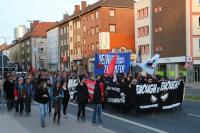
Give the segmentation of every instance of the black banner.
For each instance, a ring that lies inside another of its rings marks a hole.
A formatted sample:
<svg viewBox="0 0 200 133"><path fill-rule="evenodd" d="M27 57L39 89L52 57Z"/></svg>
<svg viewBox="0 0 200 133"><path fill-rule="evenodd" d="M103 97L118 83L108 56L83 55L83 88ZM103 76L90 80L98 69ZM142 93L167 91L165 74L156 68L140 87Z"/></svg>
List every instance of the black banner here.
<svg viewBox="0 0 200 133"><path fill-rule="evenodd" d="M175 81L165 81L153 84L149 84L147 83L134 85L130 88L126 86L122 85L107 85L106 92L107 90L107 99L108 103L119 104L133 103L135 104L131 104L137 108L144 109L157 108L165 110L166 109L170 109L176 107L177 107L182 103L184 90L184 85L183 81L179 80Z"/></svg>

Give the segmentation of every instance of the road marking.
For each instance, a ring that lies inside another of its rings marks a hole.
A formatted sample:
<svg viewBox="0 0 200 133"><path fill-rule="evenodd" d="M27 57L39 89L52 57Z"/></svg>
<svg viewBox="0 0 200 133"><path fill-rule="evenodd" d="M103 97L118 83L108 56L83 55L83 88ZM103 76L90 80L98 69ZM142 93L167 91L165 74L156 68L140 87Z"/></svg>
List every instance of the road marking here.
<svg viewBox="0 0 200 133"><path fill-rule="evenodd" d="M119 117L113 115L103 112L101 113L105 116L106 116L119 120L133 125L147 129L151 131L153 131L159 133L167 133L167 132L156 128L145 125L137 122L132 121ZM93 109L86 107L86 109L93 112ZM69 104L76 106L78 105L74 103L72 103L70 102Z"/></svg>
<svg viewBox="0 0 200 133"><path fill-rule="evenodd" d="M192 114L187 114L187 115L196 117L200 118L200 115Z"/></svg>
<svg viewBox="0 0 200 133"><path fill-rule="evenodd" d="M117 133L113 131L100 126L94 126L96 127L102 130L103 130L108 133ZM75 119L76 119L76 116L72 115L68 113L67 115ZM88 122L87 120L87 124L91 124Z"/></svg>

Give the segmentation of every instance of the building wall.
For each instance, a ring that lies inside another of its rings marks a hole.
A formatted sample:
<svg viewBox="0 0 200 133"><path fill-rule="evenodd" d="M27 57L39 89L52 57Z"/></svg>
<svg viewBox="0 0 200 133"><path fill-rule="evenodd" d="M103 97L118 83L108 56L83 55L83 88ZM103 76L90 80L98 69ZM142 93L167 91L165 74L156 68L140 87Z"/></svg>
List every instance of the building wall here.
<svg viewBox="0 0 200 133"><path fill-rule="evenodd" d="M153 21L152 19L153 25L153 42L154 54L157 53L161 55L161 57L171 57L182 56L186 56L186 20L185 22L186 11L185 6L186 8L185 2L182 1L184 0L175 0L177 1L172 0L162 1L158 0L154 0L152 1ZM161 47L159 51L155 51L157 47ZM160 31L156 32L155 33L156 28L159 29L160 27ZM157 14L155 11L156 7L158 9ZM177 8L177 4L178 6L180 8Z"/></svg>
<svg viewBox="0 0 200 133"><path fill-rule="evenodd" d="M109 25L111 24L115 24L116 26L116 32L110 34L110 51L114 48L119 48L124 47L133 51L135 51L135 47L134 28L134 9L126 8L120 8L106 7L102 7L101 10L102 17L101 19L100 26L101 24L100 29L101 32L105 32L105 31L109 32ZM115 11L115 15L114 17L110 17L110 9L114 9Z"/></svg>
<svg viewBox="0 0 200 133"><path fill-rule="evenodd" d="M69 27L69 23L65 23L59 26L59 43L60 51L59 49L60 53L60 63L62 66L63 67L63 66L67 67L69 63L68 51L69 47L68 38L67 40L68 36L67 29ZM66 55L68 59L67 63L66 61L65 63L63 60ZM65 68L61 68L63 69Z"/></svg>
<svg viewBox="0 0 200 133"><path fill-rule="evenodd" d="M47 32L47 36L48 52L48 61L50 70L54 71L58 70L59 65L60 67L59 62L59 50L58 52L59 48L59 43L58 45L59 38L58 33L59 35L59 28L57 27L53 29L52 29Z"/></svg>
<svg viewBox="0 0 200 133"><path fill-rule="evenodd" d="M152 45L151 41L152 37L152 27L151 20L152 22L151 14L152 16L151 10L152 12L151 5L151 1L149 0L142 0L140 1L135 3L134 9L135 19L135 43L136 47L135 48L137 52L135 53L138 53L139 49L139 47L147 45L149 45L149 50L148 54L142 54L142 60L144 61L151 58L152 56ZM149 34L146 36L142 37L138 37L138 34L139 28L144 27L147 26L149 27ZM145 10L143 9L148 8L148 16L144 18L140 19L138 19L138 11Z"/></svg>

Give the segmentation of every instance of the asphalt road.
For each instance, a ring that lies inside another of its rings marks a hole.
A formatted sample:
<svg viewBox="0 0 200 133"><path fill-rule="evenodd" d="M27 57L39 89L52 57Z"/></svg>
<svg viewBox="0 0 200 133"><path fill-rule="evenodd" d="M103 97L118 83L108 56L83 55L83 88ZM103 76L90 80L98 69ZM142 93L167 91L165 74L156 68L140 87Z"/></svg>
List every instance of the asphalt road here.
<svg viewBox="0 0 200 133"><path fill-rule="evenodd" d="M195 102L185 101L182 106L182 111L175 111L171 112L171 111L159 113L138 113L138 115L133 115L121 113L117 113L111 110L107 111L104 110L103 121L103 127L107 129L111 130L117 133L142 133L161 132L180 133L178 132L185 133L199 133L200 129L200 102ZM69 114L76 115L75 111L77 107L73 104L74 105L71 104L68 110ZM92 112L88 110L87 113L87 117L90 122L92 119Z"/></svg>
<svg viewBox="0 0 200 133"><path fill-rule="evenodd" d="M48 116L46 120L47 122L47 126L44 130L40 127L39 118L39 113L37 105L32 105L32 112L31 117L25 118L27 117L15 117L14 112L0 114L0 133L14 133L18 132L23 133L89 133L87 132L96 133L152 133L156 132L163 133L167 132L174 133L199 133L200 129L200 102L195 102L185 101L182 106L182 111L172 111L174 112L169 111L160 113L151 113L147 112L137 113L136 116L132 114L124 113L119 111L115 112L111 109L107 109L103 111L103 124L101 125L94 126L91 124L92 116L92 109L87 107L86 116L86 122L77 122L76 119L77 105L73 103L70 103L68 109L68 119L62 118L61 121L61 125L53 124L52 117Z"/></svg>

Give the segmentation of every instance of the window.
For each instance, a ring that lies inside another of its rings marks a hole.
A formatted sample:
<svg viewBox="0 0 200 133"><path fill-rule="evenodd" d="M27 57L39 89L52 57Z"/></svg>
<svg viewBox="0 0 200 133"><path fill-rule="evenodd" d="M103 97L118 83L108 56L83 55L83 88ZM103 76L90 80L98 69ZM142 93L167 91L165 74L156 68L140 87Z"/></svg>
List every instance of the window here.
<svg viewBox="0 0 200 133"><path fill-rule="evenodd" d="M109 13L110 15L110 17L114 17L115 15L115 10L114 9L110 9Z"/></svg>
<svg viewBox="0 0 200 133"><path fill-rule="evenodd" d="M100 32L99 31L99 28L100 27L96 26L96 33Z"/></svg>
<svg viewBox="0 0 200 133"><path fill-rule="evenodd" d="M70 37L70 42L72 42L72 37Z"/></svg>
<svg viewBox="0 0 200 133"><path fill-rule="evenodd" d="M63 46L63 40L61 40L61 46Z"/></svg>
<svg viewBox="0 0 200 133"><path fill-rule="evenodd" d="M144 17L148 17L148 8L147 6L144 10Z"/></svg>
<svg viewBox="0 0 200 133"><path fill-rule="evenodd" d="M156 9L155 7L154 12L157 13L158 11L157 7Z"/></svg>
<svg viewBox="0 0 200 133"><path fill-rule="evenodd" d="M90 16L88 14L87 21L90 21Z"/></svg>
<svg viewBox="0 0 200 133"><path fill-rule="evenodd" d="M92 12L91 16L91 20L94 20L94 14Z"/></svg>
<svg viewBox="0 0 200 133"><path fill-rule="evenodd" d="M199 18L199 27L200 25L200 16Z"/></svg>
<svg viewBox="0 0 200 133"><path fill-rule="evenodd" d="M78 48L78 52L77 50L78 53L76 54L80 55L81 53L81 48Z"/></svg>
<svg viewBox="0 0 200 133"><path fill-rule="evenodd" d="M67 26L67 34L69 31L69 26Z"/></svg>
<svg viewBox="0 0 200 133"><path fill-rule="evenodd" d="M76 23L74 23L74 30L76 30Z"/></svg>
<svg viewBox="0 0 200 133"><path fill-rule="evenodd" d="M40 48L40 52L43 52L45 50L42 48Z"/></svg>
<svg viewBox="0 0 200 133"><path fill-rule="evenodd" d="M83 31L86 32L86 26L84 24L83 29Z"/></svg>
<svg viewBox="0 0 200 133"><path fill-rule="evenodd" d="M92 35L94 35L95 31L94 27L92 27Z"/></svg>
<svg viewBox="0 0 200 133"><path fill-rule="evenodd" d="M85 46L86 42L86 38L83 39L83 43Z"/></svg>
<svg viewBox="0 0 200 133"><path fill-rule="evenodd" d="M64 34L66 34L66 27L64 27Z"/></svg>
<svg viewBox="0 0 200 133"><path fill-rule="evenodd" d="M80 21L77 21L77 29L80 29Z"/></svg>
<svg viewBox="0 0 200 133"><path fill-rule="evenodd" d="M137 18L139 21L140 17L140 10L138 10L137 13Z"/></svg>
<svg viewBox="0 0 200 133"><path fill-rule="evenodd" d="M97 42L96 46L96 50L99 50L99 43Z"/></svg>
<svg viewBox="0 0 200 133"><path fill-rule="evenodd" d="M67 53L67 52L66 49L64 54L66 57Z"/></svg>
<svg viewBox="0 0 200 133"><path fill-rule="evenodd" d="M60 31L60 35L63 35L63 29L61 27Z"/></svg>
<svg viewBox="0 0 200 133"><path fill-rule="evenodd" d="M155 32L158 32L159 31L157 27L155 28Z"/></svg>
<svg viewBox="0 0 200 133"><path fill-rule="evenodd" d="M162 31L162 27L159 26L159 32Z"/></svg>
<svg viewBox="0 0 200 133"><path fill-rule="evenodd" d="M72 25L70 25L70 30L72 30Z"/></svg>
<svg viewBox="0 0 200 133"><path fill-rule="evenodd" d="M110 32L116 32L116 25L115 24L111 24L109 28L110 30Z"/></svg>
<svg viewBox="0 0 200 133"><path fill-rule="evenodd" d="M94 45L93 43L91 46L91 50L94 51L95 50Z"/></svg>
<svg viewBox="0 0 200 133"><path fill-rule="evenodd" d="M66 45L66 40L64 40L64 45Z"/></svg>
<svg viewBox="0 0 200 133"><path fill-rule="evenodd" d="M162 7L160 5L158 8L159 13L160 12L162 11Z"/></svg>
<svg viewBox="0 0 200 133"><path fill-rule="evenodd" d="M200 38L199 40L199 50L200 48Z"/></svg>
<svg viewBox="0 0 200 133"><path fill-rule="evenodd" d="M97 10L95 13L95 18L98 19L99 17L99 12Z"/></svg>
<svg viewBox="0 0 200 133"><path fill-rule="evenodd" d="M88 30L87 32L88 36L90 34L90 30Z"/></svg>
<svg viewBox="0 0 200 133"><path fill-rule="evenodd" d="M80 42L80 35L77 35L76 41L79 42Z"/></svg>

